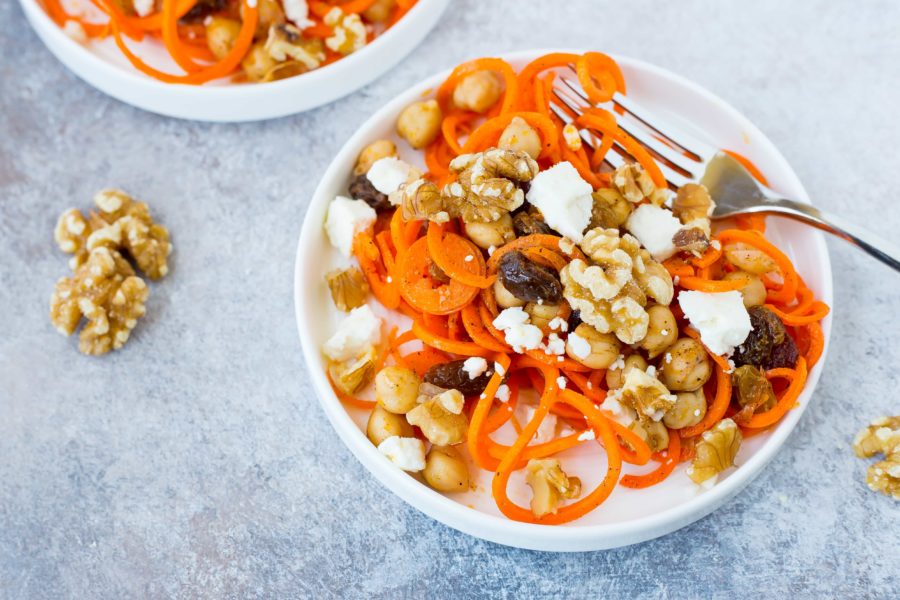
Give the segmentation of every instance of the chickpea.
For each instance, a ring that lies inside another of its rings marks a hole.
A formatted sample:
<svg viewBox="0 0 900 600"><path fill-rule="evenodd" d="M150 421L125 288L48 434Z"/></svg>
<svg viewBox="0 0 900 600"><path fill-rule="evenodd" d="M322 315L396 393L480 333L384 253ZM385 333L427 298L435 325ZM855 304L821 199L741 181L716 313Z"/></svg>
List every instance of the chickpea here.
<svg viewBox="0 0 900 600"><path fill-rule="evenodd" d="M506 127L499 138L498 145L501 148L524 152L534 159L538 158L542 148L541 140L536 130L529 125L525 120L520 117L514 117Z"/></svg>
<svg viewBox="0 0 900 600"><path fill-rule="evenodd" d="M760 278L747 272L739 271L735 271L725 275L722 280L749 279L748 283L740 290L743 300L744 305L748 308L765 304L767 293L765 286Z"/></svg>
<svg viewBox="0 0 900 600"><path fill-rule="evenodd" d="M497 102L503 90L502 82L494 72L486 70L480 70L465 76L457 85L453 93L453 103L458 108L482 114Z"/></svg>
<svg viewBox="0 0 900 600"><path fill-rule="evenodd" d="M646 337L639 343L640 347L646 351L650 359L654 358L678 339L677 323L673 313L667 306L659 305L654 305L647 309L649 320Z"/></svg>
<svg viewBox="0 0 900 600"><path fill-rule="evenodd" d="M398 154L395 144L390 140L382 139L371 143L362 150L357 158L353 173L358 176L367 173L373 164L380 159L390 157L396 157Z"/></svg>
<svg viewBox="0 0 900 600"><path fill-rule="evenodd" d="M493 290L498 305L503 308L508 308L525 306L526 302L518 298L509 292L498 277L493 284Z"/></svg>
<svg viewBox="0 0 900 600"><path fill-rule="evenodd" d="M777 266L771 257L759 250L747 244L736 242L737 243L728 244L722 249L726 260L731 264L739 269L755 275L759 275L771 272L777 270Z"/></svg>
<svg viewBox="0 0 900 600"><path fill-rule="evenodd" d="M660 380L672 391L691 391L699 389L708 381L712 373L712 366L711 361L702 345L693 339L685 337L678 340L666 351L665 358L661 363Z"/></svg>
<svg viewBox="0 0 900 600"><path fill-rule="evenodd" d="M669 441L669 435L666 426L659 422L650 420L645 422L635 421L628 427L633 431L648 445L653 452L658 452L668 447Z"/></svg>
<svg viewBox="0 0 900 600"><path fill-rule="evenodd" d="M241 22L236 20L222 17L211 17L206 25L206 36L208 48L216 58L220 60L226 56L232 48L237 38L241 28Z"/></svg>
<svg viewBox="0 0 900 600"><path fill-rule="evenodd" d="M403 416L385 410L382 406L376 404L371 413L368 420L366 430L366 434L369 440L376 446L386 439L393 436L404 437L414 437L413 429Z"/></svg>
<svg viewBox="0 0 900 600"><path fill-rule="evenodd" d="M422 474L430 487L442 492L457 492L466 491L469 486L469 474L467 465L460 455L453 447L445 446L433 446L427 455L425 468Z"/></svg>
<svg viewBox="0 0 900 600"><path fill-rule="evenodd" d="M560 305L556 304L539 304L535 302L529 302L525 307L525 311L530 317L530 323L535 326L545 331L549 329L549 324L551 320L558 316L560 309Z"/></svg>
<svg viewBox="0 0 900 600"><path fill-rule="evenodd" d="M474 222L465 224L465 231L470 240L482 249L487 249L492 246L499 247L515 238L515 234L511 215L507 213L497 220L489 223Z"/></svg>
<svg viewBox="0 0 900 600"><path fill-rule="evenodd" d="M621 343L615 335L610 333L601 333L587 323L580 323L568 337L566 344L566 353L570 358L591 369L605 369L610 367L617 359L621 351ZM589 348L585 348L582 340L588 343Z"/></svg>
<svg viewBox="0 0 900 600"><path fill-rule="evenodd" d="M412 370L398 366L388 366L379 371L375 378L375 385L376 399L379 405L391 412L397 414L405 414L417 406L417 401L419 386L421 382L418 377Z"/></svg>
<svg viewBox="0 0 900 600"><path fill-rule="evenodd" d="M258 0L257 5L258 13L255 35L255 39L265 39L271 26L284 23L285 17L281 4L278 0ZM241 19L244 19L244 3L241 3L240 8Z"/></svg>
<svg viewBox="0 0 900 600"><path fill-rule="evenodd" d="M250 80L256 82L263 81L266 75L277 63L269 54L265 49L263 43L259 42L252 45L241 64L245 73Z"/></svg>
<svg viewBox="0 0 900 600"><path fill-rule="evenodd" d="M635 368L642 370L646 370L648 366L647 362L640 354L633 354L624 359L625 366L621 369L608 369L605 378L608 390L618 389L622 387L627 376L630 371Z"/></svg>
<svg viewBox="0 0 900 600"><path fill-rule="evenodd" d="M707 408L707 402L703 389L699 389L691 392L680 392L676 394L676 403L663 417L664 424L671 429L680 429L693 426L699 423L705 416Z"/></svg>
<svg viewBox="0 0 900 600"><path fill-rule="evenodd" d="M397 0L377 0L372 4L362 14L366 21L373 23L382 23L387 21L390 17Z"/></svg>
<svg viewBox="0 0 900 600"><path fill-rule="evenodd" d="M439 133L442 117L442 113L437 101L433 100L416 102L408 106L401 112L396 124L397 131L413 148L418 149L424 148L434 141Z"/></svg>

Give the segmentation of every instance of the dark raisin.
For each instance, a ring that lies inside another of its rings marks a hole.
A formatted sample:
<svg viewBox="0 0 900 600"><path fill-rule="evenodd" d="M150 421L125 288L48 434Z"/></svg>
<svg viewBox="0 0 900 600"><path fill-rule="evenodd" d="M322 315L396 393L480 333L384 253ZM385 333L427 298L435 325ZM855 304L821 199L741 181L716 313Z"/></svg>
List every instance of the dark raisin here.
<svg viewBox="0 0 900 600"><path fill-rule="evenodd" d="M795 368L799 355L799 351L795 342L789 335L786 335L784 341L774 348L767 361L762 364L763 368L767 369L786 368Z"/></svg>
<svg viewBox="0 0 900 600"><path fill-rule="evenodd" d="M226 0L199 0L192 8L179 19L179 23L184 24L191 24L200 22L213 13L223 10L227 4Z"/></svg>
<svg viewBox="0 0 900 600"><path fill-rule="evenodd" d="M568 319L568 331L572 332L583 322L580 316L580 311L576 310L572 310Z"/></svg>
<svg viewBox="0 0 900 600"><path fill-rule="evenodd" d="M349 192L352 198L365 201L370 206L377 211L389 209L392 206L388 200L388 196L378 191L369 179L366 174L360 174L354 178L349 187Z"/></svg>
<svg viewBox="0 0 900 600"><path fill-rule="evenodd" d="M477 396L483 392L493 374L493 370L489 369L482 374L474 378L470 378L469 374L463 369L465 360L457 360L432 366L425 374L424 382L446 389L456 389L466 396Z"/></svg>
<svg viewBox="0 0 900 600"><path fill-rule="evenodd" d="M528 260L522 252L513 251L504 255L500 262L500 279L503 286L513 295L517 298L529 302L541 302L549 304L558 304L562 298L562 286L556 272Z"/></svg>
<svg viewBox="0 0 900 600"><path fill-rule="evenodd" d="M794 365L798 354L795 344L787 333L783 323L773 312L764 307L756 306L749 309L749 313L752 329L746 340L736 350L732 358L736 366L751 365L768 369L773 364L777 363L782 365L791 361L792 356Z"/></svg>
<svg viewBox="0 0 900 600"><path fill-rule="evenodd" d="M535 234L552 234L553 230L547 225L539 215L536 215L530 211L517 213L513 218L513 227L517 236L525 236Z"/></svg>

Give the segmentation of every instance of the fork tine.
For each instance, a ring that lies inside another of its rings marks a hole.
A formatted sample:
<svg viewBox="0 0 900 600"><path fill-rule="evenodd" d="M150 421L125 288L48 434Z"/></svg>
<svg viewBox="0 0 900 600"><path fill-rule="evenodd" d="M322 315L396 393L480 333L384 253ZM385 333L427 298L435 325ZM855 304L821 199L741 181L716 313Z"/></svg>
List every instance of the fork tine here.
<svg viewBox="0 0 900 600"><path fill-rule="evenodd" d="M703 141L679 127L666 122L657 115L652 114L634 101L620 93L615 92L611 101L624 109L643 125L662 136L662 141L677 150L683 150L696 157L699 161L704 163L709 160L718 152L717 148ZM588 104L590 104L589 99L578 81L563 77L560 77L567 86ZM569 68L574 74L576 70L574 65L570 64Z"/></svg>
<svg viewBox="0 0 900 600"><path fill-rule="evenodd" d="M582 114L583 108L554 87L553 92L555 97L564 104L566 109L553 102L549 103L551 110L566 124L573 122L574 118L567 112L566 107L576 115ZM657 162L658 165L670 187L676 190L683 185L693 181L693 179L674 169L664 162ZM619 144L615 143L612 147L613 152L608 152L604 160L614 168L618 168L627 162L633 161L633 157ZM588 130L581 128L579 132L582 139L590 148L596 148L596 139Z"/></svg>

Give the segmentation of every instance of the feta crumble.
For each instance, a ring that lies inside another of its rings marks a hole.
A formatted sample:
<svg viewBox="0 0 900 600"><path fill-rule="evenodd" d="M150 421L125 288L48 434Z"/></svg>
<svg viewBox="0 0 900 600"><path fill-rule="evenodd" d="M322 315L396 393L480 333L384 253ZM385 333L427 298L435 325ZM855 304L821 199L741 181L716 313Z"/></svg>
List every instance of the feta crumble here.
<svg viewBox="0 0 900 600"><path fill-rule="evenodd" d="M588 340L587 340L574 332L567 336L567 347L574 357L583 360L589 356L591 352L591 346Z"/></svg>
<svg viewBox="0 0 900 600"><path fill-rule="evenodd" d="M498 388L495 394L495 398L501 402L505 403L509 401L510 397L510 388L505 384L501 384Z"/></svg>
<svg viewBox="0 0 900 600"><path fill-rule="evenodd" d="M677 252L673 240L674 235L682 228L682 224L676 216L669 210L649 204L644 204L637 207L628 218L625 225L626 230L637 238L643 247L647 249L655 260L662 261L669 258Z"/></svg>
<svg viewBox="0 0 900 600"><path fill-rule="evenodd" d="M568 329L568 325L567 321L557 316L550 321L548 325L549 329L553 331L557 331L566 332Z"/></svg>
<svg viewBox="0 0 900 600"><path fill-rule="evenodd" d="M498 362L494 361L494 369L497 374L501 376L501 377L505 375L506 371L504 367Z"/></svg>
<svg viewBox="0 0 900 600"><path fill-rule="evenodd" d="M541 329L529 323L529 315L520 307L505 308L493 321L493 326L504 332L505 340L516 352L521 353L526 349L533 350L540 347L543 337Z"/></svg>
<svg viewBox="0 0 900 600"><path fill-rule="evenodd" d="M596 435L593 429L587 429L580 434L577 438L580 441L588 441L596 439Z"/></svg>
<svg viewBox="0 0 900 600"><path fill-rule="evenodd" d="M546 354L559 356L565 353L565 341L560 338L556 333L550 333L547 342L541 346Z"/></svg>
<svg viewBox="0 0 900 600"><path fill-rule="evenodd" d="M678 302L687 319L700 333L702 342L714 353L720 355L730 355L736 347L744 342L752 329L750 318L739 291L732 291L716 293L709 293L693 291L681 291L678 296Z"/></svg>
<svg viewBox="0 0 900 600"><path fill-rule="evenodd" d="M282 0L282 3L285 15L289 21L293 22L299 29L304 29L314 24L309 18L309 9L307 0Z"/></svg>
<svg viewBox="0 0 900 600"><path fill-rule="evenodd" d="M329 204L325 225L325 229L331 244L347 257L351 256L353 239L356 233L367 228L375 222L377 216L375 210L362 200L355 200L342 196L338 196Z"/></svg>
<svg viewBox="0 0 900 600"><path fill-rule="evenodd" d="M479 357L470 357L463 362L463 369L467 374L470 380L473 380L486 372L488 367L487 361L483 358Z"/></svg>
<svg viewBox="0 0 900 600"><path fill-rule="evenodd" d="M583 233L589 224L591 217L593 202L591 195L593 191L592 186L581 177L573 165L568 162L561 162L537 174L532 181L526 197L529 202L540 210L548 226L577 243L583 239Z"/></svg>
<svg viewBox="0 0 900 600"><path fill-rule="evenodd" d="M149 15L155 8L155 0L133 0L132 5L136 14L140 17L145 17Z"/></svg>
<svg viewBox="0 0 900 600"><path fill-rule="evenodd" d="M368 305L363 305L350 311L349 315L342 320L336 332L323 344L323 352L329 358L335 361L343 361L354 358L371 346L377 345L381 340L381 319L377 318Z"/></svg>
<svg viewBox="0 0 900 600"><path fill-rule="evenodd" d="M566 389L567 383L567 379L563 376L559 376L556 381L557 385L559 389Z"/></svg>
<svg viewBox="0 0 900 600"><path fill-rule="evenodd" d="M413 438L394 436L390 436L379 444L377 449L395 465L403 470L411 472L417 472L425 469L425 447L423 442L417 438Z"/></svg>
<svg viewBox="0 0 900 600"><path fill-rule="evenodd" d="M367 172L366 176L376 190L384 194L389 195L396 191L400 186L408 181L412 167L407 163L395 157L384 157L374 162Z"/></svg>

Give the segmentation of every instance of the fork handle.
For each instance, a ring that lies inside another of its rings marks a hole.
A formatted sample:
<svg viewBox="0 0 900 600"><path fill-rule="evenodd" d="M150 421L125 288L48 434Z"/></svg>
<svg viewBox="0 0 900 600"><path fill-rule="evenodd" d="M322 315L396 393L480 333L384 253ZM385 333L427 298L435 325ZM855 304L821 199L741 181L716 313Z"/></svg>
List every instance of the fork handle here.
<svg viewBox="0 0 900 600"><path fill-rule="evenodd" d="M750 212L763 212L776 214L799 220L842 238L860 248L872 256L896 270L900 273L900 247L889 241L840 217L819 210L811 205L781 198L766 200L765 204Z"/></svg>

